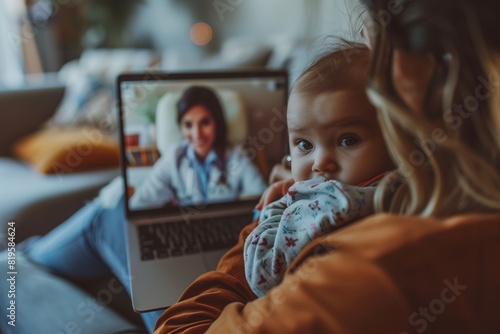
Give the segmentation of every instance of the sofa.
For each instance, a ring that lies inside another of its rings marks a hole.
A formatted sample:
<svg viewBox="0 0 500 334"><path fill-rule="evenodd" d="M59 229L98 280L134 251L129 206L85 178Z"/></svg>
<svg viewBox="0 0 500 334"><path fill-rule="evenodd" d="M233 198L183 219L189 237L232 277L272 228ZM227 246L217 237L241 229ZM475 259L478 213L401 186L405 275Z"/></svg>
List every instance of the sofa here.
<svg viewBox="0 0 500 334"><path fill-rule="evenodd" d="M0 192L0 220L1 232L5 233L6 222L12 221L16 223L16 238L19 242L34 234L43 234L67 218L87 201L92 199L100 188L118 174L117 167L71 173L46 175L37 172L27 163L13 156L11 149L20 139L38 130L42 124L52 116L63 97L66 87L54 78L50 78L40 82L28 84L21 89L1 89L0 94L0 123L2 127L0 134L0 174L2 178L2 186ZM1 237L0 244L5 240Z"/></svg>
<svg viewBox="0 0 500 334"><path fill-rule="evenodd" d="M2 127L0 134L0 174L2 178L2 186L0 190L0 224L2 235L6 230L6 223L12 221L16 223L16 239L18 243L31 235L44 234L68 217L96 195L99 189L113 178L119 174L117 166L113 167L72 173L44 174L35 171L33 167L13 155L11 149L16 142L39 129L41 125L52 116L63 97L66 88L59 82L53 79L48 82L29 84L21 89L4 89L0 91L0 123ZM5 239L3 234L0 240L0 248Z"/></svg>
<svg viewBox="0 0 500 334"><path fill-rule="evenodd" d="M63 99L66 89L65 85L53 74L42 77L29 78L23 88L12 88L0 87L0 175L3 183L0 189L0 250L7 247L7 227L9 222L15 222L16 244L33 235L38 235L46 233L70 216L98 193L99 189L119 174L118 166L63 174L42 174L35 170L32 166L13 155L11 148L23 138L35 132L52 117ZM51 328L60 328L62 332L72 327L75 313L79 306L83 312L90 310L100 310L92 315L92 322L105 333L123 330L130 333L143 333L142 320L131 310L128 295L122 290L115 294L109 308L104 309L96 299L114 277L105 277L84 283L72 284L38 267L17 253L18 290L17 299L21 305L20 299L27 298L30 304L45 307L44 302L58 307L53 297L56 290L75 302L75 308L60 307L50 322L61 325ZM18 321L14 333L34 332L23 330L23 321ZM23 311L18 309L18 319L22 317ZM1 288L7 287L7 284L0 284ZM10 327L2 332L9 333Z"/></svg>

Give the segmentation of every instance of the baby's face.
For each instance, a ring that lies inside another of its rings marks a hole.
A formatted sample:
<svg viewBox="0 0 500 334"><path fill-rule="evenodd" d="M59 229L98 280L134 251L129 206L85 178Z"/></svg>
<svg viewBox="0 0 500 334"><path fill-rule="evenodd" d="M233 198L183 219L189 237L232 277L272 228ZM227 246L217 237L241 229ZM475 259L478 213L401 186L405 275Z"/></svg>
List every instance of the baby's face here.
<svg viewBox="0 0 500 334"><path fill-rule="evenodd" d="M394 168L390 158L379 126L375 109L369 102L363 89L348 89L332 92L327 92L319 95L305 96L296 92L292 92L288 105L287 116L292 170L292 174L295 181L307 180L318 176L322 176L329 180L334 179L350 185L356 185Z"/></svg>

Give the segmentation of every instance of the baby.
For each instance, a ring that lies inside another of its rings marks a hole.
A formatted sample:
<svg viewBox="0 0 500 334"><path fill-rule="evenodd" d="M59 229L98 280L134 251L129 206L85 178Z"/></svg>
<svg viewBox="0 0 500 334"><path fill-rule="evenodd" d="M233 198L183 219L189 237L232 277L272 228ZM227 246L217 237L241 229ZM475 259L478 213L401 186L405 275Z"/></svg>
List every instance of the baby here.
<svg viewBox="0 0 500 334"><path fill-rule="evenodd" d="M281 281L287 268L300 251L313 239L326 234L346 223L373 213L373 199L376 185L386 172L394 168L386 148L385 142L378 122L376 110L369 102L365 92L369 66L369 50L363 47L357 46L331 52L320 58L299 77L292 90L288 104L287 116L293 184L284 197L266 206L261 212L258 226L246 239L244 251L245 272L248 283L256 295L260 297Z"/></svg>

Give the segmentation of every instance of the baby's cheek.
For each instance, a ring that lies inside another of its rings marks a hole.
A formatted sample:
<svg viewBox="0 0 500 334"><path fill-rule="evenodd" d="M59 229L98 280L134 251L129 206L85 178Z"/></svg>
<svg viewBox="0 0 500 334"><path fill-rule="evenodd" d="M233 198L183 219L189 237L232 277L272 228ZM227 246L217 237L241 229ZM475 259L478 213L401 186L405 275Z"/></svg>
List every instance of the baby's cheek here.
<svg viewBox="0 0 500 334"><path fill-rule="evenodd" d="M305 180L309 178L309 173L307 169L307 166L302 165L298 163L293 163L293 157L291 166L292 176L295 181L301 181Z"/></svg>

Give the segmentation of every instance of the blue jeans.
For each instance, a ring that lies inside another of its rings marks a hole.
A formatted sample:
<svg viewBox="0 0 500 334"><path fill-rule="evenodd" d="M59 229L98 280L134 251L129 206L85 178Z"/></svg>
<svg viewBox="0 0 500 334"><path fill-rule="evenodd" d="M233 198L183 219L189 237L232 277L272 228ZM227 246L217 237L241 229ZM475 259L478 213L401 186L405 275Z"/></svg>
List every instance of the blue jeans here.
<svg viewBox="0 0 500 334"><path fill-rule="evenodd" d="M131 291L126 252L125 218L123 198L111 207L103 206L98 197L76 213L62 224L46 235L28 245L25 253L28 258L54 272L68 277L80 279L95 278L112 273L120 280L130 296ZM144 323L151 333L156 321L163 312L163 309L151 312L141 313Z"/></svg>

